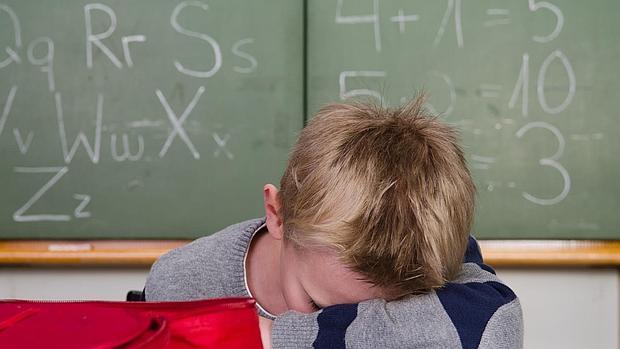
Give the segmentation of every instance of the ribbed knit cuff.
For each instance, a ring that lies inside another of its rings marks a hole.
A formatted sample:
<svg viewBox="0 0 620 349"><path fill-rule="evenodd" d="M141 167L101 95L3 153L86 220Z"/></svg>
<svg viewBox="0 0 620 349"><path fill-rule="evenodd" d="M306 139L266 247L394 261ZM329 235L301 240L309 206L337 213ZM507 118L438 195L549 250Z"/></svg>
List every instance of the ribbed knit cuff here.
<svg viewBox="0 0 620 349"><path fill-rule="evenodd" d="M317 320L318 312L306 314L293 311L289 311L277 317L273 324L272 331L272 347L275 349L286 349L311 348L318 334L318 325Z"/></svg>

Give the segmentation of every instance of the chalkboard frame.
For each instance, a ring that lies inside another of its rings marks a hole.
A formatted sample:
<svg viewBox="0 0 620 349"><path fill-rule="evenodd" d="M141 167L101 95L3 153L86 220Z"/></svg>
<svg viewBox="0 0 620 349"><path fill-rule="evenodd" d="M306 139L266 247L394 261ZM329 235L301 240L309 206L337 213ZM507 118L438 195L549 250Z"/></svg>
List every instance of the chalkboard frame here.
<svg viewBox="0 0 620 349"><path fill-rule="evenodd" d="M0 265L21 266L77 266L81 267L104 266L135 266L146 267L154 263L157 258L174 248L187 244L191 240L91 240L69 241L41 240L15 241L0 241ZM568 240L478 240L486 263L494 267L611 267L620 268L620 241Z"/></svg>

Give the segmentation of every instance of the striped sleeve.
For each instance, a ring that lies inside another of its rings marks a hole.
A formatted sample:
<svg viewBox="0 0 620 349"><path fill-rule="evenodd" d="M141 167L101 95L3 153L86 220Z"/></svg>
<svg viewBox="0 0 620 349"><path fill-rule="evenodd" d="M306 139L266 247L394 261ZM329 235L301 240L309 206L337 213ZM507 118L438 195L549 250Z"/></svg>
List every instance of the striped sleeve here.
<svg viewBox="0 0 620 349"><path fill-rule="evenodd" d="M285 338L307 338L304 343L297 342L295 347L308 348L491 348L520 348L522 344L523 327L521 309L516 295L498 279L493 270L484 264L476 241L471 237L462 270L456 279L433 293L405 298L397 301L371 300L356 304L331 306L313 314L287 313L275 320L273 330L274 348L290 348ZM297 324L304 323L304 327L291 325L293 316Z"/></svg>

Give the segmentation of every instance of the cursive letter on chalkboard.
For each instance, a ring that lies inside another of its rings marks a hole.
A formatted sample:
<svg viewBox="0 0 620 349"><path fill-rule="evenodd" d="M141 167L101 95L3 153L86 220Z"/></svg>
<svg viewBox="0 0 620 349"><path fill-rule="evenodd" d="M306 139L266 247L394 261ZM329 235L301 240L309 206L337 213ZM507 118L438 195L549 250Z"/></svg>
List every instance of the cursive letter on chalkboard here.
<svg viewBox="0 0 620 349"><path fill-rule="evenodd" d="M220 135L214 132L212 136L218 147L219 148L214 151L214 157L219 157L220 153L223 151L227 158L231 160L234 159L234 155L226 148L227 142L228 142L230 138L230 134L225 134L223 138L219 136Z"/></svg>
<svg viewBox="0 0 620 349"><path fill-rule="evenodd" d="M177 118L174 112L163 94L160 90L156 90L156 94L165 110L168 117L173 127L172 131L170 133L159 154L162 158L166 153L178 132L179 137L184 141L195 159L199 159L200 155L189 138L182 126L185 121L206 89L202 85L197 91L193 98L186 108L181 116Z"/></svg>
<svg viewBox="0 0 620 349"><path fill-rule="evenodd" d="M13 131L15 139L21 154L24 155L28 152L30 145L32 142L34 135L32 131L29 131L26 137L26 140L24 140L19 130L20 129L14 128Z"/></svg>
<svg viewBox="0 0 620 349"><path fill-rule="evenodd" d="M255 39L251 38L245 38L233 44L232 49L233 54L242 58L243 58L249 62L249 66L245 67L241 67L237 66L233 67L233 70L239 73L247 74L256 71L258 63L256 58L246 52L240 50L240 47L244 45L253 43Z"/></svg>
<svg viewBox="0 0 620 349"><path fill-rule="evenodd" d="M68 221L72 218L68 215L54 214L47 214L27 215L23 214L34 205L52 186L60 180L62 176L68 172L68 167L15 167L14 171L18 173L55 173L55 175L40 188L24 205L14 212L13 219L17 222L51 221Z"/></svg>
<svg viewBox="0 0 620 349"><path fill-rule="evenodd" d="M129 44L135 42L145 42L147 38L143 35L133 35L131 36L123 36L121 39L125 60L128 67L132 67L133 65L133 60L132 60L129 48Z"/></svg>
<svg viewBox="0 0 620 349"><path fill-rule="evenodd" d="M115 12L109 7L99 3L92 3L84 6L86 33L86 50L87 68L93 68L93 44L97 46L111 61L117 68L122 68L122 64L120 61L109 48L100 41L109 37L110 37L116 28L117 22ZM105 12L109 17L110 21L110 25L108 29L102 33L94 34L92 32L91 10L97 10Z"/></svg>
<svg viewBox="0 0 620 349"><path fill-rule="evenodd" d="M16 48L21 48L22 44L21 37L21 32L20 23L18 18L14 11L8 6L4 4L0 4L0 12L6 12L9 16L11 20L13 25L14 39L14 43ZM9 57L5 58L4 60L0 61L0 69L4 68L13 62L21 63L21 59L15 50L7 46L5 50Z"/></svg>
<svg viewBox="0 0 620 349"><path fill-rule="evenodd" d="M184 28L179 24L177 18L183 9L190 6L197 7L206 11L209 7L207 5L199 1L185 1L178 4L173 11L170 20L172 27L179 33L200 39L208 43L213 50L214 58L213 67L207 71L199 71L186 68L178 61L174 60L174 65L178 71L189 76L203 78L208 78L216 74L220 68L222 63L222 56L220 47L216 40L207 34L191 31Z"/></svg>
<svg viewBox="0 0 620 349"><path fill-rule="evenodd" d="M7 97L2 113L2 115L0 115L0 135L2 134L4 127L11 110L13 101L18 88L16 85L12 86Z"/></svg>
<svg viewBox="0 0 620 349"><path fill-rule="evenodd" d="M142 135L138 135L138 149L135 154L131 154L131 148L130 150L128 135L125 133L122 134L123 153L118 155L117 146L117 134L113 133L110 140L111 154L113 159L119 162L127 160L134 161L140 160L144 152L144 139Z"/></svg>
<svg viewBox="0 0 620 349"><path fill-rule="evenodd" d="M55 80L53 68L54 56L54 42L50 38L46 37L40 37L29 44L27 52L28 58L30 62L34 65L41 66L41 71L47 74L48 80L48 88L50 92L55 92ZM45 56L39 58L35 56L34 52L36 47L40 44L44 44L47 48Z"/></svg>
<svg viewBox="0 0 620 349"><path fill-rule="evenodd" d="M87 211L84 211L84 210L91 200L91 196L84 194L74 194L73 197L77 200L81 200L77 207L75 208L74 212L74 216L77 218L87 218L91 217L91 213Z"/></svg>
<svg viewBox="0 0 620 349"><path fill-rule="evenodd" d="M80 143L82 143L93 163L98 163L99 159L101 141L103 110L103 95L99 93L97 98L96 121L94 149L83 132L79 132L70 150L69 151L64 121L64 114L62 106L62 100L61 95L58 91L55 95L55 99L60 140L64 159L67 164L71 162L78 148Z"/></svg>

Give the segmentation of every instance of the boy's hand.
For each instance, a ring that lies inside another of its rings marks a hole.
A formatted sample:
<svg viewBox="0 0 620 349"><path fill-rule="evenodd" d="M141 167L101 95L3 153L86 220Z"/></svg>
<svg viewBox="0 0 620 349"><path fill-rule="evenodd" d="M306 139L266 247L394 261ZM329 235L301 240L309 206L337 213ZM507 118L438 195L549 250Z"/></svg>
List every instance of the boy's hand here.
<svg viewBox="0 0 620 349"><path fill-rule="evenodd" d="M272 348L271 341L271 337L272 327L273 321L268 319L261 316L259 316L259 328L260 328L262 344L264 349L270 349Z"/></svg>

